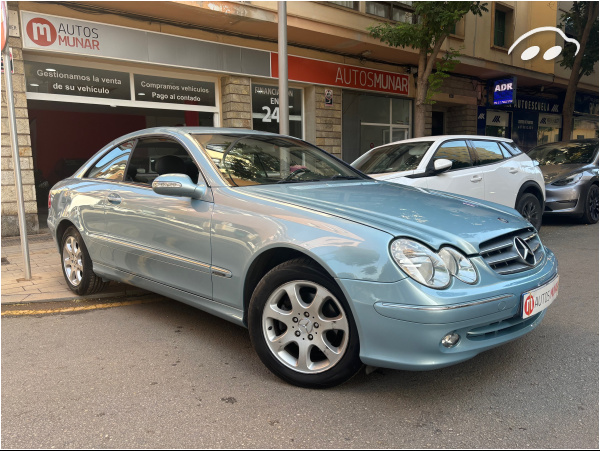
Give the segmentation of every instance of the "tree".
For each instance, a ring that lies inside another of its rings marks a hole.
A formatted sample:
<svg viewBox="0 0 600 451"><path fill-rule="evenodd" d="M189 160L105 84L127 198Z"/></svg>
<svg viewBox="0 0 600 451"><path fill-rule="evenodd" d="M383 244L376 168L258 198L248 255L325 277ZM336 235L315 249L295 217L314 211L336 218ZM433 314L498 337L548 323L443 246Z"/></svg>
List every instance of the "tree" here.
<svg viewBox="0 0 600 451"><path fill-rule="evenodd" d="M593 73L595 64L599 58L598 44L599 40L599 22L598 18L599 8L597 1L581 1L575 2L569 11L561 16L561 29L564 25L566 33L575 39L580 43L580 50L575 56L576 44L566 43L562 54L563 58L560 62L561 66L571 69L571 72L563 106L563 140L569 140L572 135L574 106L577 86L582 77Z"/></svg>
<svg viewBox="0 0 600 451"><path fill-rule="evenodd" d="M443 80L458 62L457 57L459 53L452 48L439 62L438 57L442 44L454 29L457 23L468 13L481 16L483 12L487 12L487 3L482 4L478 1L423 1L413 2L414 10L413 23L384 23L367 29L371 35L394 47L410 47L419 51L417 82L417 89L415 103L414 133L416 137L425 136L425 122L426 104L433 103L432 96L440 89Z"/></svg>

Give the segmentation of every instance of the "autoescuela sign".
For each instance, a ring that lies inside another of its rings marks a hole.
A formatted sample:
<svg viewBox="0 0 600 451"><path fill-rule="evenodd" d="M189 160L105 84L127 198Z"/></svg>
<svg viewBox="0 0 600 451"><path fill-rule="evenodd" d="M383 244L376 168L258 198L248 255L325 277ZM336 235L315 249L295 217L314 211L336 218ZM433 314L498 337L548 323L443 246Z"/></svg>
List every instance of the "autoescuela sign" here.
<svg viewBox="0 0 600 451"><path fill-rule="evenodd" d="M342 64L294 56L288 56L288 78L291 80L339 87L391 93L401 95L409 95L409 75L401 74ZM278 78L278 57L277 53L271 53L271 77Z"/></svg>

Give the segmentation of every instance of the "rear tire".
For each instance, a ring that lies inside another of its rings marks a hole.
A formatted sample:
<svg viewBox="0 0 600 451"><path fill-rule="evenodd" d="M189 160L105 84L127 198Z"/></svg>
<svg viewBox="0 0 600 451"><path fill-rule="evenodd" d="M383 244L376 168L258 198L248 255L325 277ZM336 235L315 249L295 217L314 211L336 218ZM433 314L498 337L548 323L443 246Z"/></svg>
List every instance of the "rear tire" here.
<svg viewBox="0 0 600 451"><path fill-rule="evenodd" d="M533 225L535 229L539 231L542 225L542 216L543 214L542 207L538 198L534 194L530 193L524 193L518 200L515 208L521 215Z"/></svg>
<svg viewBox="0 0 600 451"><path fill-rule="evenodd" d="M63 235L61 241L61 265L64 277L70 290L79 295L90 295L98 292L104 289L109 283L104 281L93 272L92 267L92 262L84 242L79 232L74 226L69 226Z"/></svg>
<svg viewBox="0 0 600 451"><path fill-rule="evenodd" d="M359 343L358 332L349 306L341 290L332 278L315 268L314 262L304 258L299 258L282 263L267 273L254 290L249 306L248 323L252 345L260 358L270 371L288 383L306 388L323 388L335 386L348 380L363 367L359 357Z"/></svg>
<svg viewBox="0 0 600 451"><path fill-rule="evenodd" d="M582 196L584 201L584 211L581 219L583 223L590 224L594 224L598 222L599 218L599 189L598 185L592 184L588 189L585 196Z"/></svg>

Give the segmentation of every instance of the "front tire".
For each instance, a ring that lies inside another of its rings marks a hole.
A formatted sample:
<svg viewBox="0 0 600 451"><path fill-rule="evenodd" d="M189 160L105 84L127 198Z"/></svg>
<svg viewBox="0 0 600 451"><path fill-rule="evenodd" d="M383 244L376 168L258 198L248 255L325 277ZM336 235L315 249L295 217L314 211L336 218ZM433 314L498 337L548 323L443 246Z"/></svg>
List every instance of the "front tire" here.
<svg viewBox="0 0 600 451"><path fill-rule="evenodd" d="M515 209L539 231L542 225L542 217L543 213L541 204L538 198L534 194L528 193L524 193L518 200Z"/></svg>
<svg viewBox="0 0 600 451"><path fill-rule="evenodd" d="M61 241L61 265L65 279L70 290L79 295L90 295L98 292L102 290L107 286L109 282L105 282L92 271L92 262L84 242L79 232L74 226L69 226L63 235Z"/></svg>
<svg viewBox="0 0 600 451"><path fill-rule="evenodd" d="M599 188L597 184L592 184L587 191L585 197L583 197L584 202L584 211L581 219L583 223L588 224L594 224L598 222L599 218Z"/></svg>
<svg viewBox="0 0 600 451"><path fill-rule="evenodd" d="M310 388L325 388L343 383L356 374L362 366L359 356L359 342L357 329L349 307L340 289L331 277L316 269L309 259L295 259L279 265L266 274L256 287L250 302L248 320L250 336L253 346L261 360L275 375L294 385Z"/></svg>

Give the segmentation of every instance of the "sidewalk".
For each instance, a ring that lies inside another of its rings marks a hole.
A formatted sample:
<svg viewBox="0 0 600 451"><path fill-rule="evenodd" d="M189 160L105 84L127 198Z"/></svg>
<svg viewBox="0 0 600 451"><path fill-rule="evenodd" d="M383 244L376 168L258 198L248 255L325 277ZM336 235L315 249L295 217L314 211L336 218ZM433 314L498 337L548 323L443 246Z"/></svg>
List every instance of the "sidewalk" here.
<svg viewBox="0 0 600 451"><path fill-rule="evenodd" d="M91 298L96 299L101 298L127 296L144 294L148 292L126 284L111 282L107 289L94 295L83 297L75 294L69 290L62 272L59 252L49 232L28 236L32 280L24 280L25 274L20 239L19 237L2 238L1 255L2 259L1 270L1 305L38 302L57 301Z"/></svg>

